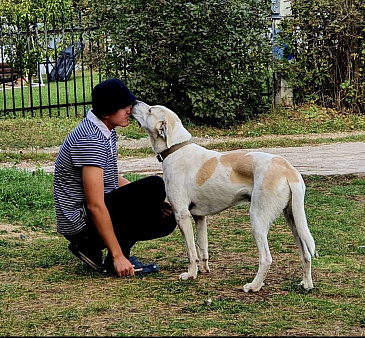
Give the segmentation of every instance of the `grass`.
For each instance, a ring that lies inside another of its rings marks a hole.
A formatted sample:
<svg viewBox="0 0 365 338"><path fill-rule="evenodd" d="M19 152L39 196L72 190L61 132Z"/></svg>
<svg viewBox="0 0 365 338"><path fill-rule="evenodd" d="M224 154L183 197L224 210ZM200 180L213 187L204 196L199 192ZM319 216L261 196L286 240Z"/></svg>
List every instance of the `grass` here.
<svg viewBox="0 0 365 338"><path fill-rule="evenodd" d="M354 114L350 112L340 112L313 105L301 105L294 108L283 109L279 108L267 112L242 124L235 125L229 128L224 129L220 128L213 128L209 126L197 126L185 124L190 131L196 136L212 136L216 137L220 136L251 137L257 137L265 135L290 135L314 133L315 134L331 132L337 132L365 130L365 116L361 114Z"/></svg>
<svg viewBox="0 0 365 338"><path fill-rule="evenodd" d="M80 71L76 73L75 82L73 75L69 81L59 82L49 82L44 78L44 86L40 86L38 77L31 88L31 94L28 85L24 80L23 84L19 80L14 89L10 86L5 86L5 92L2 85L0 88L0 110L4 110L4 95L6 100L6 109L10 111L9 116L10 118L14 117L13 109L51 105L71 103L91 102L91 93L93 86L99 82L98 74L93 74L93 78L88 72L83 75ZM38 110L33 113L34 116L49 116L49 114L54 117L61 115L64 116L75 116L77 111L78 116L84 116L83 105L76 107L72 107L56 109L52 108L50 112L49 108ZM23 111L18 111L15 113L17 117L23 116ZM25 117L32 117L30 112L24 111Z"/></svg>
<svg viewBox="0 0 365 338"><path fill-rule="evenodd" d="M313 278L315 287L312 292L304 292L297 286L301 277L299 255L292 235L282 216L277 220L268 237L274 262L267 277L266 284L260 292L246 294L240 288L252 279L257 270L258 254L250 231L248 206L233 208L208 218L209 245L211 274L201 274L194 281L178 281L178 275L186 269L187 261L183 240L178 230L167 237L136 244L132 253L146 261L157 261L162 268L161 273L124 279L117 279L91 270L67 251L67 241L55 232L55 217L53 207L51 176L38 171L33 174L15 169L1 169L0 174L0 269L0 336L237 336L241 335L258 336L362 336L365 331L364 299L365 233L363 222L365 215L365 177L352 175L327 177L305 176L307 187L306 209L311 231L315 239L320 258L313 261ZM139 179L139 175L128 175L131 180Z"/></svg>

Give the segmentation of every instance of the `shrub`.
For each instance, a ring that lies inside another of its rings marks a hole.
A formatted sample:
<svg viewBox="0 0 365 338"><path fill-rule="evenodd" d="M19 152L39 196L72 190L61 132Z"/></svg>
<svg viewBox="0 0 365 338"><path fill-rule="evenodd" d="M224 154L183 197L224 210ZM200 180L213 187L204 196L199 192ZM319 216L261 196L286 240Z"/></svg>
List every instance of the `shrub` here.
<svg viewBox="0 0 365 338"><path fill-rule="evenodd" d="M100 26L100 33L108 32L108 53L103 66L108 76L123 77L135 94L142 100L151 104L164 104L181 116L216 124L228 124L245 119L260 112L265 105L263 97L263 86L268 76L267 67L270 61L271 51L268 29L269 1L259 0L249 2L220 0L189 1L163 0L156 1L126 0L122 3L117 0L101 0L94 3L93 13Z"/></svg>

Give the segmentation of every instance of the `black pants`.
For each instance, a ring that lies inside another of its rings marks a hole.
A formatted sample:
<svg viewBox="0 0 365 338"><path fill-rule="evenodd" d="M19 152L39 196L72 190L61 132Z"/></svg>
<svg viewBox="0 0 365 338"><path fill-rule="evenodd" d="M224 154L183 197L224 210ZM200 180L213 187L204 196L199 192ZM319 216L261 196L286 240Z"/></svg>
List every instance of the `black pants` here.
<svg viewBox="0 0 365 338"><path fill-rule="evenodd" d="M162 178L158 176L151 176L136 181L121 187L109 193L105 193L105 202L110 214L116 236L125 257L129 258L131 249L136 242L158 238L166 236L173 232L176 227L176 221L173 213L168 217L163 218L161 212L166 196L164 183ZM64 236L70 241L85 247L101 250L106 247L102 241L91 219L91 216L86 207L87 214L86 219L87 226L81 233L71 236Z"/></svg>

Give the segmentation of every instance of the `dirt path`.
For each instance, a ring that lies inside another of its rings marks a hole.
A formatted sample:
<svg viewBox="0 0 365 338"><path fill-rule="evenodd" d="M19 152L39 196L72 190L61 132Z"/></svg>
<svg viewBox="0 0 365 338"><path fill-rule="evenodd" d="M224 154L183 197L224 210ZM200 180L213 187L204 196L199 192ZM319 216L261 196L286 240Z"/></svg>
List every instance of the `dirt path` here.
<svg viewBox="0 0 365 338"><path fill-rule="evenodd" d="M348 143L336 143L298 147L270 148L248 149L256 151L263 151L283 156L290 162L304 175L320 174L319 175L365 174L365 142L350 142ZM260 139L278 139L289 138L293 139L336 138L341 138L352 135L364 135L365 131L359 131L357 132L342 133L310 134L300 135L266 136L254 138L237 137L233 138L225 137L216 139L207 137L205 138L193 138L194 142L203 146L209 144L227 141L240 141ZM147 175L152 174L162 174L162 170L161 165L154 156L141 159L131 158L123 159L118 161L119 169L120 173L138 173ZM149 142L148 138L137 140L122 138L118 142L118 147L133 148L149 147ZM40 167L47 172L53 172L54 168L54 163L43 163ZM27 168L30 170L36 170L36 165L28 163L19 163L16 167ZM58 153L59 147L54 147L36 151L42 151L54 153ZM13 164L3 162L2 166L12 166Z"/></svg>

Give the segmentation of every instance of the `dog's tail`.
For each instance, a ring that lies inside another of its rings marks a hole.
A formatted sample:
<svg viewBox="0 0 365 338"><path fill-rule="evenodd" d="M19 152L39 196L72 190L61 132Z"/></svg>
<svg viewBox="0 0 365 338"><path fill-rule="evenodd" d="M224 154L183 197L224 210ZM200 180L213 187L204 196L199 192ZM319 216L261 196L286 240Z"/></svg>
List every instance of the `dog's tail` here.
<svg viewBox="0 0 365 338"><path fill-rule="evenodd" d="M305 190L305 183L299 173L299 181L293 182L288 178L288 183L290 187L292 194L292 200L291 198L292 206L292 212L294 220L294 225L297 231L299 237L302 242L307 248L310 253L313 257L318 258L318 254L315 249L315 242L312 236L308 227L304 206Z"/></svg>

